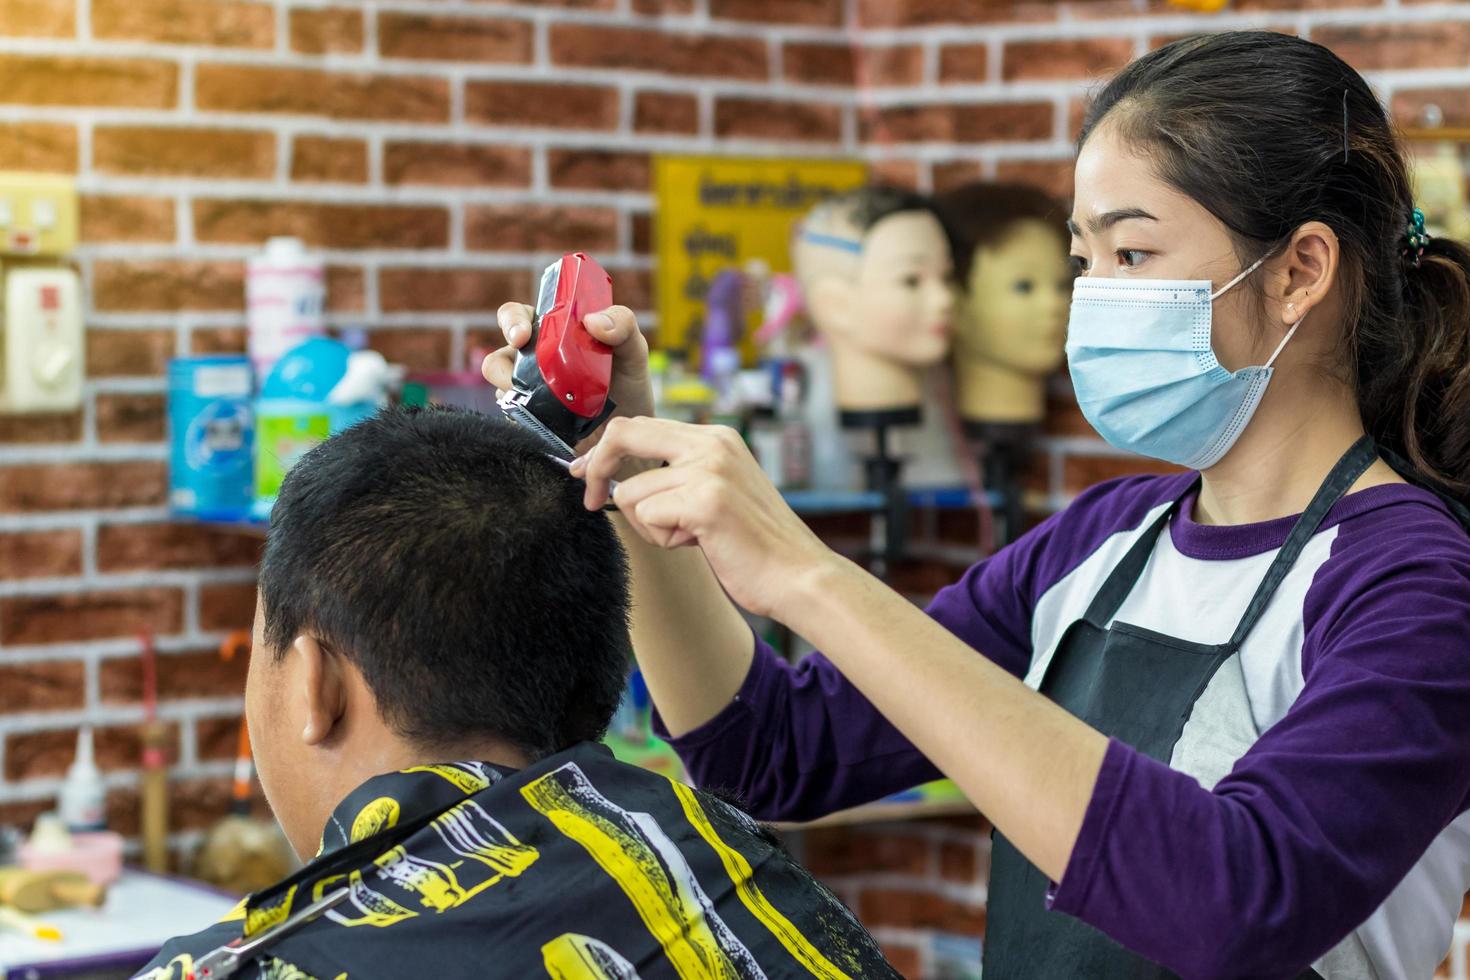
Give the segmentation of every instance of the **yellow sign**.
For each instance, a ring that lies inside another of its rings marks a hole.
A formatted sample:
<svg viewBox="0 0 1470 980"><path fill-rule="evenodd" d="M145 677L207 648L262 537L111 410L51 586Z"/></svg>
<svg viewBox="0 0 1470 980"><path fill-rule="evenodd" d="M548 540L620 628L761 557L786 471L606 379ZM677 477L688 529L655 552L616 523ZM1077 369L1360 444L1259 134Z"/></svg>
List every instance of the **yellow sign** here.
<svg viewBox="0 0 1470 980"><path fill-rule="evenodd" d="M763 260L773 273L790 271L789 241L794 224L822 199L863 186L867 179L866 165L859 162L792 159L743 159L719 157L658 157L655 162L655 225L658 287L659 347L686 348L691 337L697 339L705 314L704 298L715 275L727 269L740 269L753 259Z"/></svg>

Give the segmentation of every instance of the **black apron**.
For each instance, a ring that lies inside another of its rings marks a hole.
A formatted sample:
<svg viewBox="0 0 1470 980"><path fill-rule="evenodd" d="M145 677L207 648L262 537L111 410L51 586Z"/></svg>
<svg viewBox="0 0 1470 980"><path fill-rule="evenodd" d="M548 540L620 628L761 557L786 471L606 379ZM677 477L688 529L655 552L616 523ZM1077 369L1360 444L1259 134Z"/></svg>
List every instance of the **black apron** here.
<svg viewBox="0 0 1470 980"><path fill-rule="evenodd" d="M1374 443L1366 435L1339 460L1289 534L1228 642L1214 645L1195 643L1118 621L1107 627L1143 572L1159 537L1183 503L1176 502L1148 528L1106 579L1083 618L1069 626L1042 678L1039 691L1089 725L1155 759L1167 763L1196 702L1220 666L1240 648L1303 549L1331 509L1376 459ZM986 980L1075 977L1100 980L1164 980L1176 974L1125 949L1095 928L1065 914L1047 910L1044 897L1051 883L1003 835L994 833L983 968ZM1301 978L1320 976L1309 968Z"/></svg>

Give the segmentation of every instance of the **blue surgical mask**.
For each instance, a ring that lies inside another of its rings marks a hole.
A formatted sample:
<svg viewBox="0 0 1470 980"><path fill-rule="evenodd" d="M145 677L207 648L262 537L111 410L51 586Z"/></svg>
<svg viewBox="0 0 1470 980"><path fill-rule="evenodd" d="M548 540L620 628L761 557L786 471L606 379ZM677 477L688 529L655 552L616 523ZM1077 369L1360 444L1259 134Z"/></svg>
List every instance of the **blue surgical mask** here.
<svg viewBox="0 0 1470 980"><path fill-rule="evenodd" d="M1066 350L1070 373L1081 410L1092 426L1114 447L1195 469L1205 469L1218 462L1239 438L1259 404L1273 372L1272 365L1300 325L1299 318L1266 363L1231 372L1220 365L1212 348L1212 303L1262 265L1263 257L1212 294L1210 281L1107 279L1078 278L1074 283Z"/></svg>

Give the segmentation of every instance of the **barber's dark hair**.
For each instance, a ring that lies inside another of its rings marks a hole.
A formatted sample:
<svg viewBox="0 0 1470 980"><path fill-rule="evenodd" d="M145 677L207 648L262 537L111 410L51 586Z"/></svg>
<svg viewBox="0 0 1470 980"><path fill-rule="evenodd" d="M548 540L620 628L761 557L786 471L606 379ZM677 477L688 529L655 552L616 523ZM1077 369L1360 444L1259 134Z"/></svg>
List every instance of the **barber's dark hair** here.
<svg viewBox="0 0 1470 980"><path fill-rule="evenodd" d="M1386 111L1360 75L1325 47L1296 37L1267 32L1228 32L1173 42L1129 64L1098 93L1086 111L1078 146L1104 121L1150 152L1160 177L1204 206L1231 231L1242 265L1284 247L1299 226L1317 220L1334 229L1341 246L1339 277L1345 301L1344 372L1353 385L1366 429L1380 445L1407 459L1420 480L1462 496L1470 489L1470 248L1440 237L1430 241L1418 266L1404 252L1414 204L1403 154Z"/></svg>
<svg viewBox="0 0 1470 980"><path fill-rule="evenodd" d="M538 758L603 734L620 699L627 667L629 594L626 557L605 515L583 508L583 486L547 457L539 442L508 422L467 411L405 409L384 411L314 448L290 470L274 507L259 579L269 652L279 658L298 635L308 631L360 669L383 717L399 734L425 747L450 748L485 736L507 742Z"/></svg>
<svg viewBox="0 0 1470 980"><path fill-rule="evenodd" d="M961 185L940 194L936 199L936 206L943 222L949 230L954 246L954 260L960 285L967 284L975 252L999 244L1019 224L1026 221L1039 222L1056 235L1063 248L1069 248L1069 236L1065 224L1068 215L1062 203L1040 189L1027 184L982 182L977 181Z"/></svg>

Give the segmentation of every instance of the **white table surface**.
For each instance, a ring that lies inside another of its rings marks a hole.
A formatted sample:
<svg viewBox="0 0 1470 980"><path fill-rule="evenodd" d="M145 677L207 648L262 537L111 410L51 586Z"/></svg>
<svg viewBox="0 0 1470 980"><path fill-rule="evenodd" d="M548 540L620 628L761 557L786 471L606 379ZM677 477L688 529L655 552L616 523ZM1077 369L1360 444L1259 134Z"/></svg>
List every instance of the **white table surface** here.
<svg viewBox="0 0 1470 980"><path fill-rule="evenodd" d="M42 967L37 972L45 976L69 963L146 953L148 959L170 938L200 931L229 912L239 901L195 884L129 869L110 888L104 905L98 909L74 909L48 913L34 917L61 930L62 942L41 941L7 928L0 928L0 978L22 980L26 975L25 967Z"/></svg>

